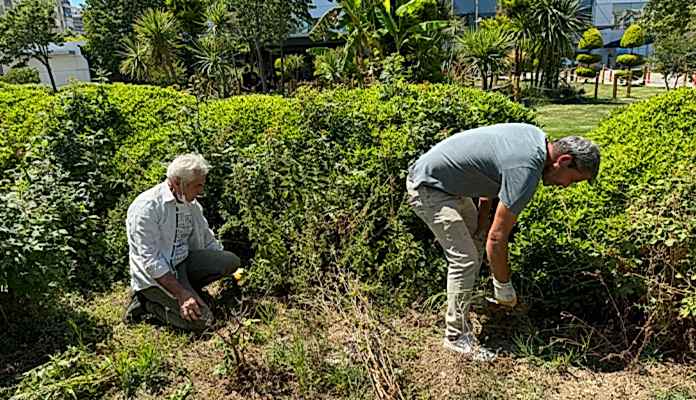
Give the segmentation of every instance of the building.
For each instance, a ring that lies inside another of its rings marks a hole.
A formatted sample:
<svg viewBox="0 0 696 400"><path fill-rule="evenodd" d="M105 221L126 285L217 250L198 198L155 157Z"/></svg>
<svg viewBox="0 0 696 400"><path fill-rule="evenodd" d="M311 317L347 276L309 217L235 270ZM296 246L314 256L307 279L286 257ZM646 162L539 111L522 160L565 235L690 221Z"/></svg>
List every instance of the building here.
<svg viewBox="0 0 696 400"><path fill-rule="evenodd" d="M91 78L89 68L86 58L82 55L81 48L86 42L69 42L59 46L52 44L49 46L50 58L50 63L54 79L57 87L64 86L74 81L90 82ZM51 83L46 67L35 59L30 59L26 64L39 72L41 83L50 87ZM11 66L6 66L0 65L0 73L9 70Z"/></svg>
<svg viewBox="0 0 696 400"><path fill-rule="evenodd" d="M85 33L81 7L76 7L72 6L72 22L73 24L72 29L76 34L82 35Z"/></svg>
<svg viewBox="0 0 696 400"><path fill-rule="evenodd" d="M641 17L644 9L648 2L647 0L640 1L634 0L592 0L586 2L591 4L592 16L592 24L600 30L605 44L604 48L595 52L602 56L602 63L606 65L613 66L617 55L632 51L637 54L648 56L651 54L652 48L651 43L636 49L624 49L620 47L620 41L625 29Z"/></svg>
<svg viewBox="0 0 696 400"><path fill-rule="evenodd" d="M466 20L467 25L475 25L476 21L480 21L481 19L495 17L497 9L497 0L450 0L451 7L454 15L455 15Z"/></svg>
<svg viewBox="0 0 696 400"><path fill-rule="evenodd" d="M72 7L69 0L55 0L55 19L57 28L60 32L73 31L71 32L81 33L83 32L81 11L78 7ZM2 15L16 4L23 0L0 0L0 15ZM79 21L76 22L73 14L76 9L79 13L78 17Z"/></svg>

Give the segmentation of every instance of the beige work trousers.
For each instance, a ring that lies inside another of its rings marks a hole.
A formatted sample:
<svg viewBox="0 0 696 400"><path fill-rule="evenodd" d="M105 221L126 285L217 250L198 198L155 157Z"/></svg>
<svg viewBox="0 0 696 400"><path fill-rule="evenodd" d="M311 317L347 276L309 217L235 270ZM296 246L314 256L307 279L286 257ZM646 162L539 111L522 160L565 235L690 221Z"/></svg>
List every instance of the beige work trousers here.
<svg viewBox="0 0 696 400"><path fill-rule="evenodd" d="M462 196L456 196L434 188L421 185L416 189L414 184L411 180L407 179L408 202L417 214L428 226L443 249L448 263L447 286L447 304L445 336L451 340L455 340L464 335L472 334L468 314L474 285L479 274L486 232L482 232L473 238L478 224L478 211L471 198Z"/></svg>

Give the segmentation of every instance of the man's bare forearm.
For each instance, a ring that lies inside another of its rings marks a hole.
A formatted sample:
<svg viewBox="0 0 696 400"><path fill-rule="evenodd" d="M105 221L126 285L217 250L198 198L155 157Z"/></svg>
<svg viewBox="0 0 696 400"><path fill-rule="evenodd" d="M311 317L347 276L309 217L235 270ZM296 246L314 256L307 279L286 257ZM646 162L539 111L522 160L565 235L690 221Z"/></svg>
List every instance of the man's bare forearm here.
<svg viewBox="0 0 696 400"><path fill-rule="evenodd" d="M507 239L490 237L486 245L486 250L490 266L494 276L499 282L508 282L510 279L511 272L508 265L508 244Z"/></svg>
<svg viewBox="0 0 696 400"><path fill-rule="evenodd" d="M172 273L167 273L159 278L155 279L158 283L174 296L177 300L179 299L186 298L192 295L188 290L181 285L181 284Z"/></svg>

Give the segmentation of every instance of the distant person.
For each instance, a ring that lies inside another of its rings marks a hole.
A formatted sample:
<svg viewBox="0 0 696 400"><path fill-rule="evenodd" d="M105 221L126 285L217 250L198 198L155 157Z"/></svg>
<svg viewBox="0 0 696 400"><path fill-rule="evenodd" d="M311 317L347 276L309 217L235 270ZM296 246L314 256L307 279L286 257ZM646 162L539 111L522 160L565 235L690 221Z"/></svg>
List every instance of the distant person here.
<svg viewBox="0 0 696 400"><path fill-rule="evenodd" d="M494 296L497 303L511 307L517 304L516 292L510 280L511 272L508 263L508 237L520 213L532 198L540 181L545 184L566 187L576 182L595 179L599 171L600 153L598 146L584 138L573 136L550 142L542 130L532 125L519 123L506 123L473 129L455 134L437 144L410 166L407 181L408 201L417 214L429 227L444 250L448 262L446 327L443 345L448 349L481 361L493 361L497 355L480 345L472 331L468 317L473 287L478 275L482 259L484 245L493 276ZM491 223L491 203L496 196L500 200ZM478 208L472 198L478 198Z"/></svg>
<svg viewBox="0 0 696 400"><path fill-rule="evenodd" d="M132 298L124 317L125 322L135 322L148 313L161 322L185 330L202 331L212 323L214 319L208 303L204 299L203 287L225 276L232 276L240 265L240 259L234 254L224 250L210 229L196 198L202 194L210 166L202 156L195 154L185 154L177 157L169 164L165 181L140 194L130 206L127 213L126 228L128 237Z"/></svg>

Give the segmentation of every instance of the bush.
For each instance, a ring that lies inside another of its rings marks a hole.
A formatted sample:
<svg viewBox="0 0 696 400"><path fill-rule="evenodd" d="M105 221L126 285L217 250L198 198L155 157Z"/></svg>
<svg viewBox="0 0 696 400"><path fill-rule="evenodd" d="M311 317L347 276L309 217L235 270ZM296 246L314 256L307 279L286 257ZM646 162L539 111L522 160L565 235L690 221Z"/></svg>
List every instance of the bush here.
<svg viewBox="0 0 696 400"><path fill-rule="evenodd" d="M215 166L204 201L212 226L218 226L228 248L252 259L252 289L286 292L304 290L316 277L313 273L338 266L354 270L383 288L400 287L412 295L421 282L440 288L444 279L444 262L432 243L414 241L414 225L417 238L428 234L401 202L405 169L409 162L431 145L454 131L495 122L532 120L531 113L500 96L452 86L379 86L366 90L302 91L294 100L271 96L245 96L201 105L199 112L194 98L169 90L116 84L71 86L44 101L45 107L33 111L43 116L27 126L10 123L11 137L22 137L27 146L27 155L10 163L12 178L3 183L3 198L11 204L0 217L15 230L3 232L4 250L13 254L0 264L2 283L20 294L33 295L50 287L96 288L127 276L127 245L123 224L126 208L137 194L163 179L166 162L182 151L201 150ZM431 254L437 274L417 267L430 264L425 255ZM10 86L0 89L0 100L19 89ZM3 114L25 103L12 101Z"/></svg>
<svg viewBox="0 0 696 400"><path fill-rule="evenodd" d="M34 137L43 131L48 111L52 108L55 98L51 96L47 88L36 86L17 86L0 83L0 172L12 168L18 164L26 151L27 144L31 142Z"/></svg>
<svg viewBox="0 0 696 400"><path fill-rule="evenodd" d="M604 45L602 36L600 32L597 28L593 27L585 31L577 47L582 50L590 50L600 48L602 48Z"/></svg>
<svg viewBox="0 0 696 400"><path fill-rule="evenodd" d="M597 76L597 72L595 69L587 67L577 67L576 70L576 75L580 77L589 78L594 78Z"/></svg>
<svg viewBox="0 0 696 400"><path fill-rule="evenodd" d="M632 54L622 54L617 56L616 61L619 64L623 65L627 67L632 67L637 66L643 64L643 59L640 55Z"/></svg>
<svg viewBox="0 0 696 400"><path fill-rule="evenodd" d="M577 63L588 64L593 64L598 62L601 60L601 56L597 54L588 54L580 53L582 54L577 54L576 59Z"/></svg>
<svg viewBox="0 0 696 400"><path fill-rule="evenodd" d="M536 305L547 318L562 311L586 321L594 321L604 329L615 330L616 334L606 335L614 349L628 350L623 356L639 355L642 351L675 348L686 351L695 344L688 331L696 326L696 293L693 282L696 277L696 176L693 172L693 161L696 157L696 140L692 128L696 122L696 91L686 89L658 96L630 106L602 124L590 136L602 145L602 169L596 187L583 184L564 190L540 188L530 206L520 218L520 228L510 252L522 292L539 299Z"/></svg>
<svg viewBox="0 0 696 400"><path fill-rule="evenodd" d="M499 95L487 94L477 90L443 85L417 86L398 85L356 90L341 89L328 91L303 90L292 100L275 99L260 109L261 118L234 111L241 108L256 109L254 103L268 97L234 98L213 106L228 110L222 114L232 122L228 130L209 136L209 150L217 174L223 172L222 193L214 196L218 201L214 209L235 211L226 217L222 230L227 241L246 239L253 251L250 285L252 289L282 293L301 292L321 282L323 273L340 269L354 272L395 301L442 289L446 275L445 263L425 226L418 221L403 200L405 172L408 164L437 141L456 131L486 124L508 121L533 121L530 113Z"/></svg>
<svg viewBox="0 0 696 400"><path fill-rule="evenodd" d="M71 86L53 97L37 89L25 89L14 86L0 86L0 115L11 116L0 124L10 141L3 146L6 156L0 188L0 196L7 206L0 213L0 222L9 228L0 231L0 250L6 255L0 262L0 286L8 286L15 294L33 296L51 294L51 289L75 288L88 289L108 287L113 281L127 276L127 245L123 226L126 208L137 193L162 178L162 161L172 157L184 147L181 132L186 129L177 120L183 107L193 104L192 98L172 91L143 87L128 87L124 85L94 86Z"/></svg>
<svg viewBox="0 0 696 400"><path fill-rule="evenodd" d="M619 45L623 48L632 48L639 47L645 44L647 38L645 30L641 26L637 24L633 24L627 28L622 37Z"/></svg>
<svg viewBox="0 0 696 400"><path fill-rule="evenodd" d="M10 69L6 74L0 76L0 82L11 84L37 84L41 83L39 73L37 70L31 67L18 67Z"/></svg>

